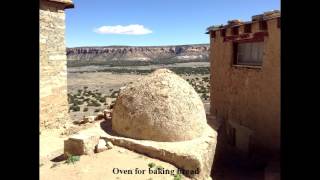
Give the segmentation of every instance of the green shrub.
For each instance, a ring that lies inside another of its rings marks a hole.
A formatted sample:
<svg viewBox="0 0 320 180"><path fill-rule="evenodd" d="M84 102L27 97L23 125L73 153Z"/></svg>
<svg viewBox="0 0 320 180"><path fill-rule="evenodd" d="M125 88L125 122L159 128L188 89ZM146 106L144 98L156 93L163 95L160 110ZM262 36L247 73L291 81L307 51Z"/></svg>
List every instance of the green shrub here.
<svg viewBox="0 0 320 180"><path fill-rule="evenodd" d="M100 97L99 100L99 102L104 103L106 102L106 98L104 97Z"/></svg>
<svg viewBox="0 0 320 180"><path fill-rule="evenodd" d="M209 77L204 77L202 78L204 82L209 82Z"/></svg>
<svg viewBox="0 0 320 180"><path fill-rule="evenodd" d="M113 93L109 96L112 98L116 98L118 96L119 92L120 91L116 91L112 92Z"/></svg>
<svg viewBox="0 0 320 180"><path fill-rule="evenodd" d="M90 95L88 96L93 95L92 91L87 91L87 94Z"/></svg>
<svg viewBox="0 0 320 180"><path fill-rule="evenodd" d="M152 162L153 163L149 163L148 166L150 168L152 168L156 166L156 164Z"/></svg>
<svg viewBox="0 0 320 180"><path fill-rule="evenodd" d="M89 102L87 106L91 106L98 107L102 105L98 102L96 101L92 101L90 102Z"/></svg>
<svg viewBox="0 0 320 180"><path fill-rule="evenodd" d="M85 102L75 99L73 102L74 106L81 105Z"/></svg>
<svg viewBox="0 0 320 180"><path fill-rule="evenodd" d="M99 109L95 109L94 112L99 112L101 110Z"/></svg>
<svg viewBox="0 0 320 180"><path fill-rule="evenodd" d="M181 180L182 178L181 174L179 173L174 175L174 180Z"/></svg>
<svg viewBox="0 0 320 180"><path fill-rule="evenodd" d="M83 105L84 103L84 101L78 101L79 106L80 105Z"/></svg>
<svg viewBox="0 0 320 180"><path fill-rule="evenodd" d="M80 159L80 156L72 155L68 155L66 162L68 164L72 163L73 164L77 161L81 160Z"/></svg>
<svg viewBox="0 0 320 180"><path fill-rule="evenodd" d="M84 99L84 96L81 96L77 99Z"/></svg>
<svg viewBox="0 0 320 180"><path fill-rule="evenodd" d="M70 107L70 110L74 111L72 112L80 111L80 107L76 105L74 105Z"/></svg>
<svg viewBox="0 0 320 180"><path fill-rule="evenodd" d="M83 110L83 112L87 112L88 110L88 108L86 106Z"/></svg>
<svg viewBox="0 0 320 180"><path fill-rule="evenodd" d="M68 98L68 103L70 104L74 103L74 98L75 97L71 96L69 97Z"/></svg>

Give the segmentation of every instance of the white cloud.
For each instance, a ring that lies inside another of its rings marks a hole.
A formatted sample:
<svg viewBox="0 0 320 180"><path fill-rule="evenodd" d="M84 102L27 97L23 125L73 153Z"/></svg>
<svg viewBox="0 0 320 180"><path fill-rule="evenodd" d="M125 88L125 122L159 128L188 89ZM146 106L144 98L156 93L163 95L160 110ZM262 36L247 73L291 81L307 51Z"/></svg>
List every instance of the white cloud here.
<svg viewBox="0 0 320 180"><path fill-rule="evenodd" d="M112 26L102 26L98 28L97 28L93 31L100 34L118 34L135 35L140 35L149 34L153 32L150 29L146 28L142 25L136 24L132 24L130 25L124 26L120 25Z"/></svg>

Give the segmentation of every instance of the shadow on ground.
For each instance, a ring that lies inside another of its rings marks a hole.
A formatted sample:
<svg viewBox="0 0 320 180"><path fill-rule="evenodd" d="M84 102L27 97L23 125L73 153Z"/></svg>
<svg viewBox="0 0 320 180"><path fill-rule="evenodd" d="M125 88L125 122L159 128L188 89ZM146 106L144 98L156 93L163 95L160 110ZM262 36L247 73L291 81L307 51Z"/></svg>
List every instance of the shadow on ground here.
<svg viewBox="0 0 320 180"><path fill-rule="evenodd" d="M63 154L60 155L50 160L52 162L61 162L66 160L67 159L65 155Z"/></svg>
<svg viewBox="0 0 320 180"><path fill-rule="evenodd" d="M232 148L227 142L225 133L223 130L223 124L213 119L208 119L208 124L214 129L218 132L217 142L215 155L213 164L211 172L211 177L215 180L264 180L264 174L265 164L261 163L256 163L245 157L241 155Z"/></svg>
<svg viewBox="0 0 320 180"><path fill-rule="evenodd" d="M108 134L112 136L115 136L120 137L120 135L113 131L112 128L112 121L110 120L103 120L100 124L101 129L103 130Z"/></svg>

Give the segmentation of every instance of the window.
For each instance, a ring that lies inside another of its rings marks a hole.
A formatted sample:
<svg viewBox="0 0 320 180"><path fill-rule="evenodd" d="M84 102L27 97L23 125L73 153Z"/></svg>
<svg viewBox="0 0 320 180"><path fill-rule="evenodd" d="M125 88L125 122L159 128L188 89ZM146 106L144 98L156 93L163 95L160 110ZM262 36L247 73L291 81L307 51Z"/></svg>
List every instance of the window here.
<svg viewBox="0 0 320 180"><path fill-rule="evenodd" d="M267 30L267 21L260 21L259 24L259 29L262 30Z"/></svg>
<svg viewBox="0 0 320 180"><path fill-rule="evenodd" d="M242 43L235 43L234 48L234 54L235 60L234 64L241 65L261 66L262 65L263 53L263 42L244 42Z"/></svg>
<svg viewBox="0 0 320 180"><path fill-rule="evenodd" d="M225 37L226 35L226 29L221 29L221 31L220 32L222 37Z"/></svg>
<svg viewBox="0 0 320 180"><path fill-rule="evenodd" d="M211 38L215 38L216 36L216 32L214 31L210 33L211 37Z"/></svg>
<svg viewBox="0 0 320 180"><path fill-rule="evenodd" d="M245 24L244 27L244 33L251 33L251 24Z"/></svg>
<svg viewBox="0 0 320 180"><path fill-rule="evenodd" d="M233 27L232 30L232 35L238 35L239 33L239 27Z"/></svg>

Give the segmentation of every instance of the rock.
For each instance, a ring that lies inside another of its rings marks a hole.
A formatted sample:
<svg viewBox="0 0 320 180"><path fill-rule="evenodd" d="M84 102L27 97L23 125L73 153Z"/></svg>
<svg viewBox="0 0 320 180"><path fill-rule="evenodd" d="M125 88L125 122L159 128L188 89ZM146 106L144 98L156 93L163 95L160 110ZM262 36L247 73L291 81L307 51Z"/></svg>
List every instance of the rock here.
<svg viewBox="0 0 320 180"><path fill-rule="evenodd" d="M129 85L119 94L112 112L112 129L119 134L123 136L135 139L140 139L167 142L190 140L201 136L205 127L207 126L206 117L204 106L199 96L191 85L185 80L168 69L159 69L149 75Z"/></svg>
<svg viewBox="0 0 320 180"><path fill-rule="evenodd" d="M106 147L107 144L105 140L103 139L99 139L99 141L97 145L95 147L95 152L98 153L99 153L108 149L107 145Z"/></svg>
<svg viewBox="0 0 320 180"><path fill-rule="evenodd" d="M112 111L110 109L106 109L102 112L107 113Z"/></svg>
<svg viewBox="0 0 320 180"><path fill-rule="evenodd" d="M100 112L99 112L96 117L95 120L98 120L105 119L104 113Z"/></svg>
<svg viewBox="0 0 320 180"><path fill-rule="evenodd" d="M89 121L81 120L77 120L72 122L74 123L72 124L77 124L78 125L83 124Z"/></svg>
<svg viewBox="0 0 320 180"><path fill-rule="evenodd" d="M94 116L84 116L83 121L85 122L83 123L92 122L90 123L94 122L96 117Z"/></svg>
<svg viewBox="0 0 320 180"><path fill-rule="evenodd" d="M76 135L71 136L70 138L64 141L64 154L67 155L67 154L78 155L92 154L94 151L95 145L98 144L99 140L99 136L93 135L76 134Z"/></svg>
<svg viewBox="0 0 320 180"><path fill-rule="evenodd" d="M112 149L113 148L113 144L109 141L107 141L106 145L108 149Z"/></svg>
<svg viewBox="0 0 320 180"><path fill-rule="evenodd" d="M105 109L103 112L105 117L109 115L108 114L110 115L111 111L110 109Z"/></svg>
<svg viewBox="0 0 320 180"><path fill-rule="evenodd" d="M118 150L119 153L124 153L126 151L123 149Z"/></svg>
<svg viewBox="0 0 320 180"><path fill-rule="evenodd" d="M104 118L107 120L111 119L111 113L112 111L108 109L105 109L104 112Z"/></svg>
<svg viewBox="0 0 320 180"><path fill-rule="evenodd" d="M174 143L149 141L132 139L124 137L114 136L107 136L118 147L123 147L118 149L118 153L124 154L123 153L127 152L124 150L129 149L138 153L162 160L162 161L169 162L175 165L177 168L189 171L196 171L199 173L193 174L184 174L194 180L210 180L211 169L213 162L217 140L217 132L215 131L208 125L204 131L202 137L187 141L175 142Z"/></svg>
<svg viewBox="0 0 320 180"><path fill-rule="evenodd" d="M121 91L125 89L127 87L125 86L121 87L120 87L119 91Z"/></svg>

